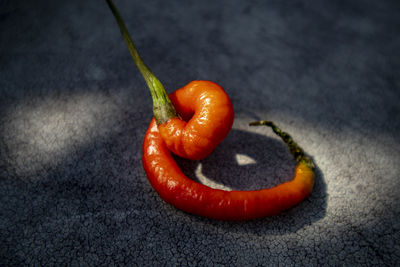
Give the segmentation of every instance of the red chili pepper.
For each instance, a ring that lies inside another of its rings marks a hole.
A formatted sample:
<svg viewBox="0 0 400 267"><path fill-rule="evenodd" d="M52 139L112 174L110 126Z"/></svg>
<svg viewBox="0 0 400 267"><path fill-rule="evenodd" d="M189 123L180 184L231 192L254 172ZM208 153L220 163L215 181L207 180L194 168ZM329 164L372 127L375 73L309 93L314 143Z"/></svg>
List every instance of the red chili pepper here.
<svg viewBox="0 0 400 267"><path fill-rule="evenodd" d="M231 102L222 87L212 82L206 81L194 81L168 96L163 86L142 61L117 10L111 0L107 1L117 20L132 57L142 74L150 90L153 100L153 107L154 117L146 133L143 145L143 165L149 180L154 188L165 201L184 211L210 218L224 220L247 220L275 214L294 206L311 194L314 183L314 166L312 160L306 156L302 150L287 133L283 132L273 123L269 121L254 122L249 125L263 125L270 126L276 134L280 136L287 145L298 163L294 179L271 188L249 191L228 191L213 189L192 180L184 175L172 157L171 152L192 159L200 159L206 157L226 136L230 130L233 122L233 110Z"/></svg>

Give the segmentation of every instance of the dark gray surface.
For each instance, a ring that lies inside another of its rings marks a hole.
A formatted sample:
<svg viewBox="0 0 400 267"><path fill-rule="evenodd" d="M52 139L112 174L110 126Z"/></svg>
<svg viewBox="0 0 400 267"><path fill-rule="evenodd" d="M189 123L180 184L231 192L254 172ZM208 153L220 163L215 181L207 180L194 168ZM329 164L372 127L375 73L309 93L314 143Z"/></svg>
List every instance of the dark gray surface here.
<svg viewBox="0 0 400 267"><path fill-rule="evenodd" d="M179 160L184 171L193 178L217 188L246 189L271 186L291 178L295 166L284 146L265 128L249 129L247 122L258 119L271 119L291 134L314 159L318 167L315 190L308 200L281 215L247 222L220 222L189 215L164 203L149 184L141 163L141 147L144 134L151 117L151 100L144 83L132 61L115 22L104 1L0 1L0 265L109 265L116 264L200 266L311 265L396 265L400 260L400 166L400 57L400 7L395 1L190 1L116 1L144 59L170 92L195 79L212 80L222 85L231 97L236 112L233 130L217 150L201 163Z"/></svg>

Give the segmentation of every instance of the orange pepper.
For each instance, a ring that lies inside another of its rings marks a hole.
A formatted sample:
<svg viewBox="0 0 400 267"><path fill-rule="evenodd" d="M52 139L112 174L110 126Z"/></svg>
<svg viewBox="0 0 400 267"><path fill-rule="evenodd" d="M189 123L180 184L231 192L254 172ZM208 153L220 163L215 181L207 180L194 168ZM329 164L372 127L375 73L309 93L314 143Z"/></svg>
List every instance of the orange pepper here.
<svg viewBox="0 0 400 267"><path fill-rule="evenodd" d="M228 220L247 220L275 214L294 206L311 194L314 183L314 166L312 160L305 155L303 151L288 134L282 131L273 123L269 121L262 121L250 123L250 125L263 125L270 126L276 134L281 137L298 163L294 178L290 181L271 188L248 191L227 191L211 188L194 181L184 175L171 155L171 151L180 156L191 159L201 159L209 155L222 140L226 137L232 126L234 115L232 104L222 87L210 81L194 81L168 96L160 81L155 77L141 59L117 10L111 0L106 0L117 20L132 57L143 76L150 90L153 100L153 110L154 116L146 133L143 145L143 166L150 182L153 187L165 201L184 211L213 219Z"/></svg>

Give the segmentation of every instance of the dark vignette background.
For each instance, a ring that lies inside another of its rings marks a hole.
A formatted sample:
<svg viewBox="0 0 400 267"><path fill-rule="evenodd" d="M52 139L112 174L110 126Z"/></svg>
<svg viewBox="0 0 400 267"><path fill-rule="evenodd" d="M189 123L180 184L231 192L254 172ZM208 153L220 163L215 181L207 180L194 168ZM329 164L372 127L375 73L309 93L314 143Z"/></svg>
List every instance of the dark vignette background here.
<svg viewBox="0 0 400 267"><path fill-rule="evenodd" d="M315 190L308 200L281 215L247 222L225 222L213 221L184 213L164 203L149 185L141 164L141 146L146 128L151 118L151 100L144 83L132 61L105 1L0 1L0 265L47 265L92 266L125 264L130 265L228 266L283 265L396 265L400 259L400 115L400 15L400 5L393 1L116 1L143 58L170 92L195 79L211 80L221 84L232 98L236 114L234 128L226 139L210 157L200 162L176 159L188 176L217 188L250 189L271 186L291 178L295 165L283 144L264 128L249 129L247 122L257 119L271 119L291 134L315 160L318 168Z"/></svg>

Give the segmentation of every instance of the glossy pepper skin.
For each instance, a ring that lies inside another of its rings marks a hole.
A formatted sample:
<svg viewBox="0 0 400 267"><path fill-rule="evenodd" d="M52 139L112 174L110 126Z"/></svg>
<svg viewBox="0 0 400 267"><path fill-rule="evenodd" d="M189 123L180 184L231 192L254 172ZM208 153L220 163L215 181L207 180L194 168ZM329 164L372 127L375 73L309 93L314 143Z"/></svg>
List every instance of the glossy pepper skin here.
<svg viewBox="0 0 400 267"><path fill-rule="evenodd" d="M156 120L152 120L145 136L142 161L148 178L153 187L166 202L186 212L218 220L248 220L277 214L296 205L307 197L312 191L314 183L314 173L311 165L303 161L303 153L286 133L282 133L279 129L273 128L289 145L291 152L299 162L293 180L272 188L248 191L227 191L211 188L196 182L185 176L173 158L171 152L187 158L198 159L207 156L226 136L230 130L233 122L233 110L231 102L222 87L212 82L206 81L193 81L170 95L171 102L182 119L173 118L162 124L157 125ZM271 123L270 127L276 127Z"/></svg>
<svg viewBox="0 0 400 267"><path fill-rule="evenodd" d="M210 154L215 148L228 134L232 126L234 118L234 114L232 104L228 96L221 86L211 81L193 81L182 88L169 95L171 101L177 112L183 119L173 118L164 123L159 125L159 131L169 150L182 157L194 160L199 160L204 158Z"/></svg>
<svg viewBox="0 0 400 267"><path fill-rule="evenodd" d="M184 175L175 161L161 136L155 120L153 118L146 133L143 145L143 166L147 174L149 180L153 187L166 202L186 212L214 219L223 220L248 220L276 214L280 212L296 205L303 200L312 192L314 181L314 172L307 164L300 162L297 166L294 179L272 188L249 191L227 191L211 188L193 181Z"/></svg>

